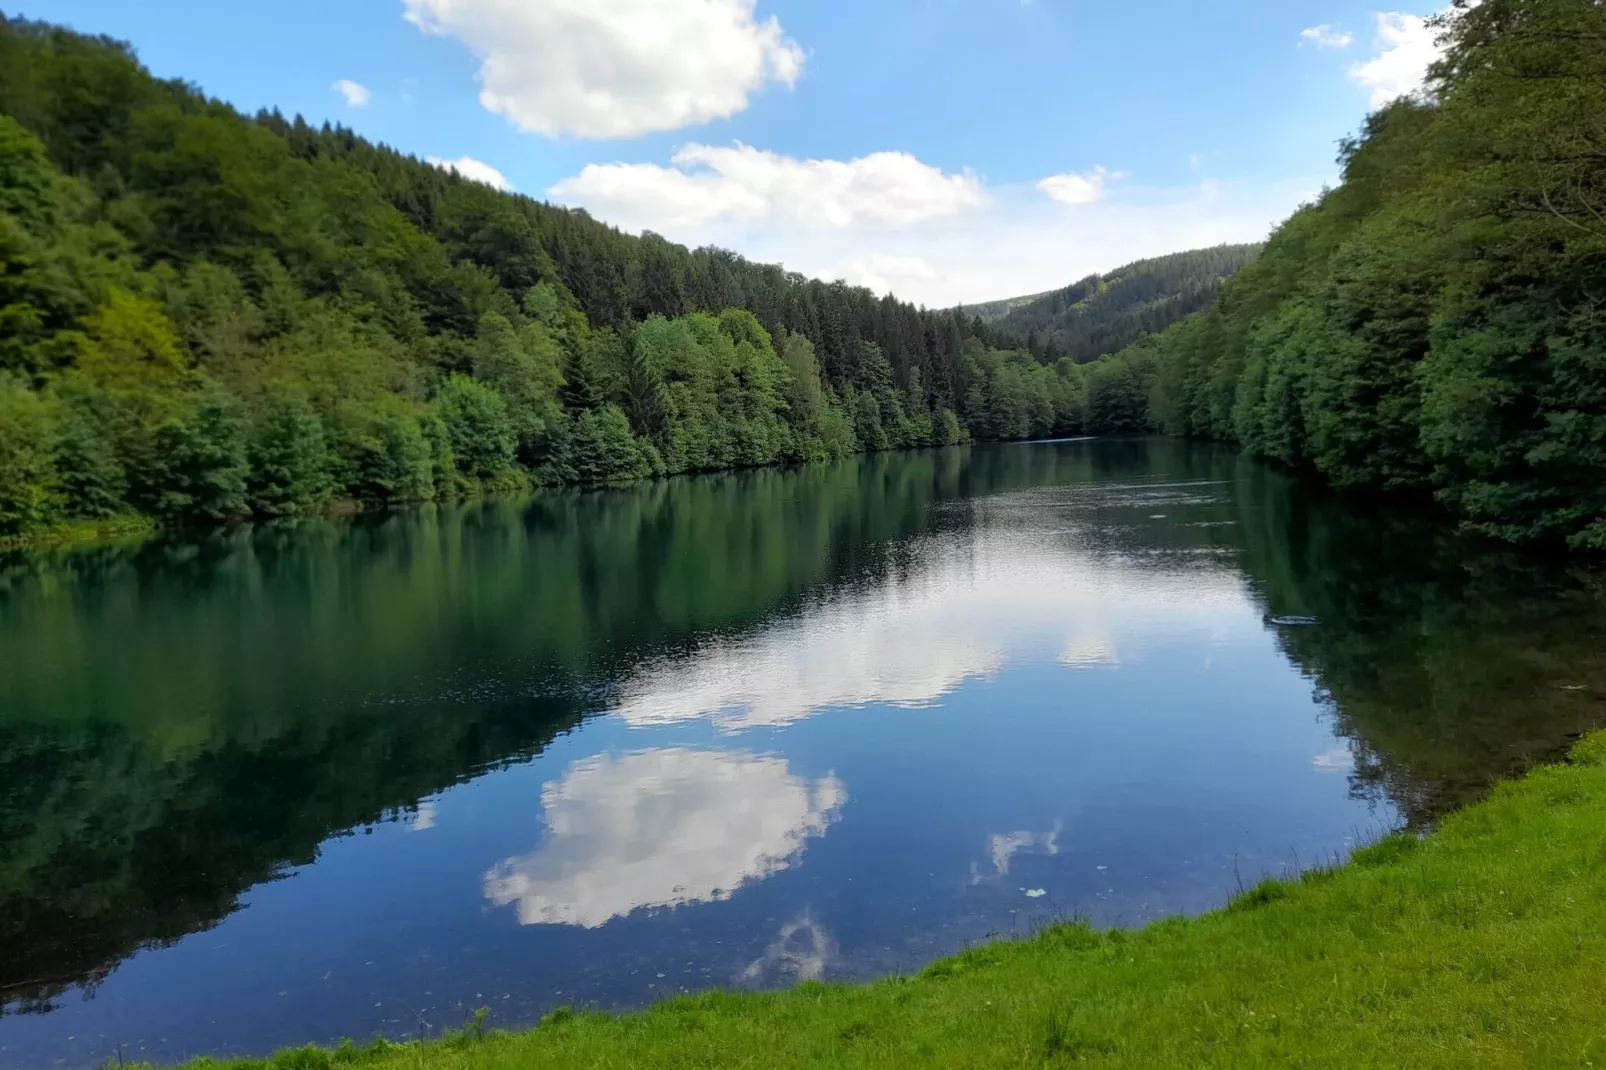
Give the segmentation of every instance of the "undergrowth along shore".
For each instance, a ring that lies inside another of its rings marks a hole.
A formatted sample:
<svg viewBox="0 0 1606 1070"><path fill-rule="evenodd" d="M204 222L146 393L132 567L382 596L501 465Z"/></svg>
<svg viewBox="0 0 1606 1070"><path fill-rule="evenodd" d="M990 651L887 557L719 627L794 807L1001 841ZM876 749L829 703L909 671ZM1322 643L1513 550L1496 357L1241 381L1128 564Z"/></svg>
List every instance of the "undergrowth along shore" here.
<svg viewBox="0 0 1606 1070"><path fill-rule="evenodd" d="M1606 731L1577 743L1568 764L1540 768L1448 819L1426 839L1398 833L1360 850L1343 866L1260 883L1212 914L1157 922L1139 930L1096 932L1080 924L1057 925L1027 940L988 944L934 964L919 975L856 986L807 983L776 993L711 992L669 1000L642 1012L618 1015L560 1010L529 1031L504 1033L475 1025L439 1040L286 1050L266 1060L195 1061L184 1070L313 1070L348 1065L387 1070L510 1070L528 1067L1016 1067L1081 1063L1136 1066L1606 1066Z"/></svg>

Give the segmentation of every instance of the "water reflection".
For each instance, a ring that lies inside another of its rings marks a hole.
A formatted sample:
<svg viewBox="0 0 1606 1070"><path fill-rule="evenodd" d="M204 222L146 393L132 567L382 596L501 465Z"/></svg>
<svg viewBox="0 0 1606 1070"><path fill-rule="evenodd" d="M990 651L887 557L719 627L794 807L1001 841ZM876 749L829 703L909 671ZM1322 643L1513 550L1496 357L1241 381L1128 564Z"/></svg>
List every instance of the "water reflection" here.
<svg viewBox="0 0 1606 1070"><path fill-rule="evenodd" d="M938 572L918 578L892 581L871 594L812 609L806 616L745 640L712 643L688 661L665 662L647 669L627 684L617 713L631 724L642 727L708 716L725 732L789 724L822 709L878 702L907 707L927 705L968 679L993 673L1004 661L1006 637L986 631L986 621L976 620L972 581Z"/></svg>
<svg viewBox="0 0 1606 1070"><path fill-rule="evenodd" d="M1120 657L1112 638L1106 635L1090 632L1079 632L1066 643L1059 657L1061 664L1074 668L1112 667L1120 664Z"/></svg>
<svg viewBox="0 0 1606 1070"><path fill-rule="evenodd" d="M751 636L714 639L690 653L644 665L625 683L617 714L638 728L709 716L725 732L791 724L824 709L880 704L911 708L930 705L968 681L993 675L1006 666L1053 660L1076 668L1119 665L1118 642L1139 649L1178 634L1217 633L1224 627L1258 630L1248 590L1227 556L1214 546L1111 546L1131 534L1100 511L1142 509L1157 501L1194 505L1213 483L1202 481L1136 488L1127 483L1089 484L1073 495L1021 492L963 506L965 539L930 539L911 551L895 573L869 589L850 589Z"/></svg>
<svg viewBox="0 0 1606 1070"><path fill-rule="evenodd" d="M1606 587L1598 573L1471 548L1421 523L1319 497L1219 449L1180 442L1117 441L876 456L833 465L230 531L199 541L0 557L0 1013L54 1010L0 1020L0 1068L99 1063L124 1035L149 1035L147 1057L170 1062L226 1042L245 1050L411 1028L400 1009L495 1005L510 1025L561 1002L638 1005L680 986L903 971L1009 925L1018 908L1080 910L1117 924L1215 905L1242 874L1276 871L1290 851L1399 819L1421 828L1531 762L1553 758L1606 712ZM1266 617L1314 617L1312 627L1270 627Z"/></svg>
<svg viewBox="0 0 1606 1070"><path fill-rule="evenodd" d="M739 983L757 987L773 987L820 979L838 952L836 943L828 930L813 919L809 911L782 926L775 940L768 945L762 955L742 970L735 980Z"/></svg>
<svg viewBox="0 0 1606 1070"><path fill-rule="evenodd" d="M989 837L987 849L992 869L991 873L982 873L974 862L971 867L971 880L973 884L978 884L985 880L1001 878L1008 875L1013 858L1022 851L1052 856L1059 854L1059 838L1062 831L1062 822L1056 821L1049 830L1043 833L1020 831L1004 834L995 834Z"/></svg>
<svg viewBox="0 0 1606 1070"><path fill-rule="evenodd" d="M496 906L516 905L519 924L562 924L593 928L634 911L729 899L741 887L785 869L800 858L809 839L824 834L848 798L843 783L831 774L812 782L791 773L785 760L771 756L675 748L595 757L573 764L562 778L543 786L544 841L535 852L506 860L485 875L485 896Z"/></svg>

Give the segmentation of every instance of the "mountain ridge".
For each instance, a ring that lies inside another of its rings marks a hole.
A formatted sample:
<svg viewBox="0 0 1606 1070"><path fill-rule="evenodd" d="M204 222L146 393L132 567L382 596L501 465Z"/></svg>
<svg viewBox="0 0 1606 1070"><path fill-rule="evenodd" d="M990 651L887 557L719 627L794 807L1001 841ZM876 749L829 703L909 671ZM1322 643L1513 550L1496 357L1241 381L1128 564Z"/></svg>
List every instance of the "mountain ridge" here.
<svg viewBox="0 0 1606 1070"><path fill-rule="evenodd" d="M1025 348L1047 363L1065 355L1082 364L1124 348L1145 334L1157 333L1208 305L1224 281L1257 258L1264 243L1220 244L1133 261L1106 273L1094 273L1068 285L1041 293L958 307L956 312L979 320L993 331L995 344Z"/></svg>

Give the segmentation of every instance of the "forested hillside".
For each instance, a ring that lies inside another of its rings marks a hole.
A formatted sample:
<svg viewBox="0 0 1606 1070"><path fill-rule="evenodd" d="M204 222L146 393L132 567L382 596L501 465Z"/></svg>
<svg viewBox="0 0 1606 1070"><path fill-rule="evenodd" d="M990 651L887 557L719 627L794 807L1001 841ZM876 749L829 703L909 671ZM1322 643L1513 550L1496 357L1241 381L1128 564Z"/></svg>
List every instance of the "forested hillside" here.
<svg viewBox="0 0 1606 1070"><path fill-rule="evenodd" d="M1316 473L1334 486L1433 495L1472 528L1511 541L1553 541L1606 550L1606 5L1600 0L1460 0L1438 23L1448 47L1422 99L1403 99L1377 112L1342 150L1343 184L1294 215L1274 233L1260 259L1230 280L1207 310L1091 369L1088 416L1109 425L1235 440L1258 455Z"/></svg>
<svg viewBox="0 0 1606 1070"><path fill-rule="evenodd" d="M960 310L964 316L980 320L984 323L992 323L1015 309L1039 300L1050 295L1054 291L1046 291L1041 293L962 306Z"/></svg>
<svg viewBox="0 0 1606 1070"><path fill-rule="evenodd" d="M1081 370L990 347L983 326L955 312L927 311L844 284L815 281L717 249L688 250L652 235L628 236L579 212L492 190L355 136L269 113L248 119L187 85L154 79L122 44L0 15L0 537L73 521L137 514L176 524L316 511L336 500L409 502L496 486L597 481L815 459L865 450L1077 431L1083 422Z"/></svg>
<svg viewBox="0 0 1606 1070"><path fill-rule="evenodd" d="M1004 344L1025 348L1048 363L1066 355L1079 364L1118 351L1145 334L1161 331L1188 315L1205 308L1226 279L1254 260L1261 248L1260 244L1222 245L1135 262L1103 275L1092 275L1062 289L1032 297L1011 299L963 309L966 314L986 321Z"/></svg>

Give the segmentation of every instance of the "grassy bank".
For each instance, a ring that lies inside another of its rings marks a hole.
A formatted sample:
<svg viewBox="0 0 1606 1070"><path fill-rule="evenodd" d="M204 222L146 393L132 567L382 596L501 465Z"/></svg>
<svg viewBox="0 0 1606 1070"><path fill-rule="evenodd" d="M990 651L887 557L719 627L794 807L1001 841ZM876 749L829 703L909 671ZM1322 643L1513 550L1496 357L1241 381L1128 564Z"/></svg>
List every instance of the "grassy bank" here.
<svg viewBox="0 0 1606 1070"><path fill-rule="evenodd" d="M1424 841L1398 834L1361 851L1344 867L1261 884L1212 915L1159 922L1141 930L1097 933L1080 926L1060 926L1025 941L988 945L935 964L921 975L858 986L807 985L772 994L715 992L666 1002L640 1014L557 1014L527 1033L471 1032L444 1040L329 1052L305 1049L231 1067L307 1068L349 1063L381 1068L508 1070L517 1067L909 1067L1013 1067L1082 1062L1143 1066L1606 1066L1606 732L1580 742L1570 764L1540 769L1448 820Z"/></svg>

